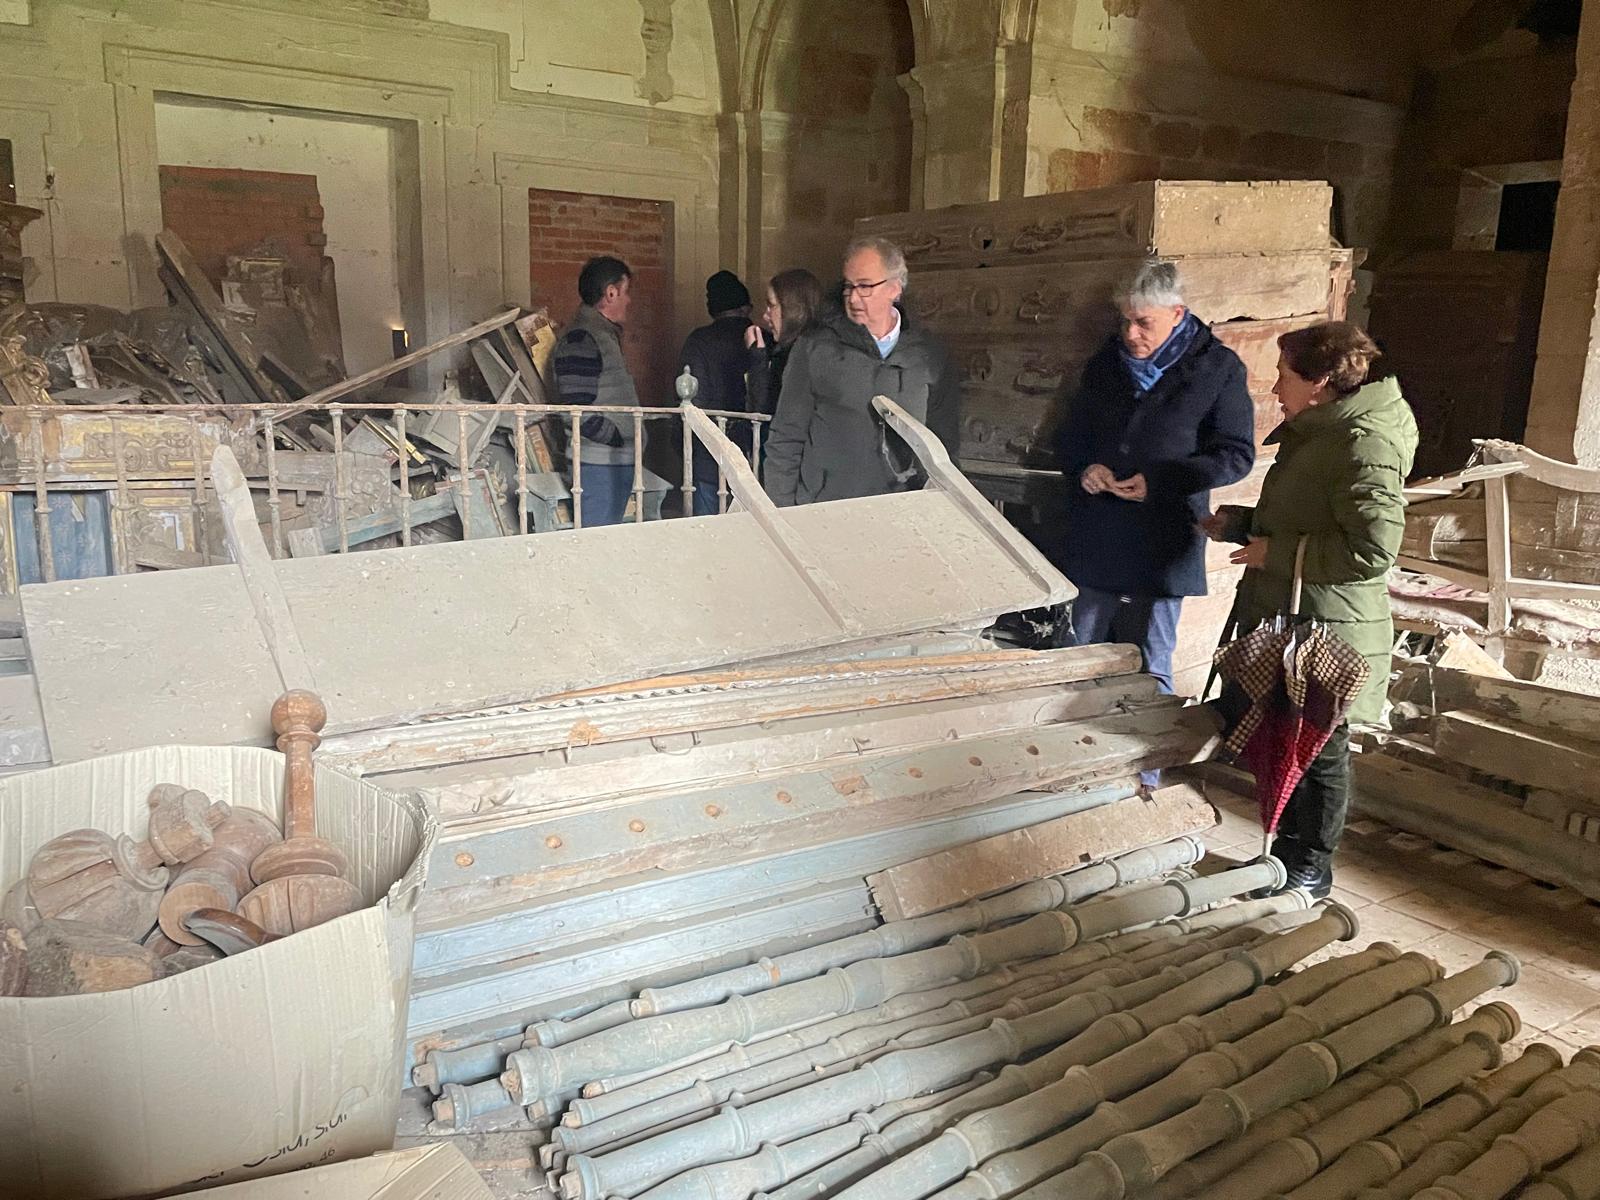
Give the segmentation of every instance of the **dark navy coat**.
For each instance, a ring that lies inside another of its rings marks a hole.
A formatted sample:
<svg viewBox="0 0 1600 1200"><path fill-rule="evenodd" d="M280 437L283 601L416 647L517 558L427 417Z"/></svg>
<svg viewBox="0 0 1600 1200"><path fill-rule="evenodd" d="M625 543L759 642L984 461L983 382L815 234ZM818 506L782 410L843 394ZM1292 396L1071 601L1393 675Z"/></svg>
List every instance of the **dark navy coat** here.
<svg viewBox="0 0 1600 1200"><path fill-rule="evenodd" d="M1065 523L1058 550L1063 572L1078 586L1129 595L1169 597L1205 594L1205 539L1194 526L1210 511L1210 490L1244 479L1254 465L1255 449L1253 408L1242 360L1203 326L1188 350L1145 395L1139 396L1119 353L1120 339L1113 337L1085 366L1079 390L1069 405L1057 441L1057 457L1067 481ZM1141 502L1084 493L1078 481L1084 469L1097 462L1109 468L1119 481L1141 472L1147 481L1148 498Z"/></svg>

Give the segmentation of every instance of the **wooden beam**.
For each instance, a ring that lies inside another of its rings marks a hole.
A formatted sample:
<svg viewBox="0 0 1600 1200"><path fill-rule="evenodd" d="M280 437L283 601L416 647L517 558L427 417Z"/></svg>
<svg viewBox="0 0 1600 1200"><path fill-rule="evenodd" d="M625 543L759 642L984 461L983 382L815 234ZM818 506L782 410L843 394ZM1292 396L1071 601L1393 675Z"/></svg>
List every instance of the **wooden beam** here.
<svg viewBox="0 0 1600 1200"><path fill-rule="evenodd" d="M1600 743L1600 697L1537 685L1512 678L1489 677L1482 674L1436 666L1419 668L1418 700L1431 700L1430 707L1439 712L1465 709L1497 720L1558 731Z"/></svg>
<svg viewBox="0 0 1600 1200"><path fill-rule="evenodd" d="M435 354L467 343L515 320L520 310L512 308L486 320L427 345L391 361L306 396L299 403L275 415L275 421L281 421L318 406L323 406L382 380Z"/></svg>
<svg viewBox="0 0 1600 1200"><path fill-rule="evenodd" d="M1581 739L1558 737L1550 732L1457 710L1442 714L1436 723L1434 745L1438 755L1468 765L1488 775L1531 787L1582 794L1592 789L1600 773L1600 742L1587 742Z"/></svg>
<svg viewBox="0 0 1600 1200"><path fill-rule="evenodd" d="M1160 789L1148 798L1137 796L961 846L890 868L866 878L884 920L900 920L947 908L1031 881L1085 866L1128 851L1205 831L1219 823L1216 811L1192 784L1178 784Z"/></svg>
<svg viewBox="0 0 1600 1200"><path fill-rule="evenodd" d="M265 403L279 402L286 394L272 378L262 370L260 353L234 317L229 313L215 289L180 237L170 230L164 230L156 236L156 244L168 276L169 287L189 302L218 343L240 380Z"/></svg>
<svg viewBox="0 0 1600 1200"><path fill-rule="evenodd" d="M315 688L315 679L289 605L259 526L246 479L231 449L220 445L212 457L211 474L223 520L226 541L243 581L257 620L285 691Z"/></svg>
<svg viewBox="0 0 1600 1200"><path fill-rule="evenodd" d="M1354 756L1356 786L1353 802L1358 812L1549 883L1567 887L1600 901L1600 857L1590 843L1569 835L1544 820L1520 811L1503 795L1383 755L1366 753Z"/></svg>

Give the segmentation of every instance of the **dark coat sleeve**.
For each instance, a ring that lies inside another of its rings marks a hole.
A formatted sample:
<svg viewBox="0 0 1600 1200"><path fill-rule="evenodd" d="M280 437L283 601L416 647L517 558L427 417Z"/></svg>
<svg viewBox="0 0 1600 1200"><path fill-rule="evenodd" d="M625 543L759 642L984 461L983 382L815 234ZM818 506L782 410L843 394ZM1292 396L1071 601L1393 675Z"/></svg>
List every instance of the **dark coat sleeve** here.
<svg viewBox="0 0 1600 1200"><path fill-rule="evenodd" d="M808 437L817 399L811 381L810 346L805 337L791 348L783 374L781 397L767 435L764 471L764 485L770 498L780 507L795 504L799 480L801 456Z"/></svg>
<svg viewBox="0 0 1600 1200"><path fill-rule="evenodd" d="M1076 389L1067 401L1064 414L1056 435L1056 460L1068 482L1075 482L1094 461L1093 432L1092 419L1098 358L1093 358L1085 366Z"/></svg>
<svg viewBox="0 0 1600 1200"><path fill-rule="evenodd" d="M1245 365L1232 351L1219 347L1211 351L1225 363L1220 373L1215 400L1201 421L1197 431L1197 448L1194 454L1152 466L1145 474L1151 494L1172 497L1184 497L1235 483L1249 473L1255 462L1254 408L1248 389Z"/></svg>
<svg viewBox="0 0 1600 1200"><path fill-rule="evenodd" d="M750 349L746 376L748 401L748 410L755 413L770 415L775 411L781 380L781 365L774 351L762 346Z"/></svg>

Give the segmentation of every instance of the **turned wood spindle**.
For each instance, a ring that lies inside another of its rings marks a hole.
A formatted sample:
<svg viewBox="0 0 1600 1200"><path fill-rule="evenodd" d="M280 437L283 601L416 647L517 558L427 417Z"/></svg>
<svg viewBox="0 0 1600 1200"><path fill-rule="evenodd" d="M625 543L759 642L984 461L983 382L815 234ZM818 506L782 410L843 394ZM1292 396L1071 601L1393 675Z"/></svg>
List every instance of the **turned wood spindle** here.
<svg viewBox="0 0 1600 1200"><path fill-rule="evenodd" d="M316 834L313 752L320 743L319 733L326 721L326 708L314 693L297 689L280 696L273 706L271 716L279 748L285 756L284 842L266 847L252 863L251 873L258 886L240 901L237 912L270 933L287 934L312 927L364 907L364 898L347 876L350 864L341 849Z"/></svg>
<svg viewBox="0 0 1600 1200"><path fill-rule="evenodd" d="M261 852L282 839L277 826L264 813L239 807L215 829L212 847L177 870L159 906L160 928L167 937L180 945L197 946L203 941L185 927L184 918L199 908L234 909L252 888L251 864Z"/></svg>
<svg viewBox="0 0 1600 1200"><path fill-rule="evenodd" d="M203 853L213 840L213 829L231 813L230 805L210 802L202 792L162 783L150 792L149 839L138 842L126 834L114 836L97 829L73 829L45 843L33 855L26 878L26 894L41 919L57 918L88 923L118 936L138 941L156 922L162 892L169 880L169 868Z"/></svg>

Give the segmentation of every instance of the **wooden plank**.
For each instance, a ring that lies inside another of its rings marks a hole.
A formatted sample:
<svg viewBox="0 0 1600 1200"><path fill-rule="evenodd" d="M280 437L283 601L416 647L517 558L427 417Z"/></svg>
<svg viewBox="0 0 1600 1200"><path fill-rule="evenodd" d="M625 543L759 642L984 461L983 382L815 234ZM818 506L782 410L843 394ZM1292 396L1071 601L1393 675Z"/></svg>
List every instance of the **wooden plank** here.
<svg viewBox="0 0 1600 1200"><path fill-rule="evenodd" d="M275 420L281 421L314 407L325 405L358 391L426 359L437 353L460 346L503 326L516 319L520 310L513 308L341 382L305 396L303 400L292 407L275 415Z"/></svg>
<svg viewBox="0 0 1600 1200"><path fill-rule="evenodd" d="M1497 440L1483 442L1484 453L1493 461L1522 463L1525 467L1525 478L1563 490L1587 493L1600 493L1600 470L1578 466L1547 457L1518 444Z"/></svg>
<svg viewBox="0 0 1600 1200"><path fill-rule="evenodd" d="M1530 726L1496 720L1471 712L1456 710L1441 714L1435 725L1434 748L1440 756L1466 764L1489 775L1527 786L1559 792L1586 793L1600 777L1600 742L1571 738Z"/></svg>
<svg viewBox="0 0 1600 1200"><path fill-rule="evenodd" d="M1358 812L1544 881L1566 887L1600 901L1600 859L1592 845L1505 803L1503 795L1383 755L1361 754L1353 758L1356 785L1353 803Z"/></svg>
<svg viewBox="0 0 1600 1200"><path fill-rule="evenodd" d="M273 658L284 691L299 689L316 690L315 677L261 530L246 480L231 449L219 447L212 456L211 475L223 521L226 541L244 585L266 645Z"/></svg>
<svg viewBox="0 0 1600 1200"><path fill-rule="evenodd" d="M697 790L776 774L783 769L861 762L864 745L876 753L1108 715L1158 701L1154 681L1146 676L1121 676L1068 687L1044 687L958 698L946 701L843 709L844 717L799 717L747 723L722 731L697 728L670 740L663 734L608 739L603 749L561 744L528 754L507 756L497 730L510 722L496 718L492 748L465 762L382 775L378 786L420 795L438 815L443 828L458 829L464 825L504 828L535 813L578 812L593 806L598 798ZM608 730L617 718L604 715Z"/></svg>
<svg viewBox="0 0 1600 1200"><path fill-rule="evenodd" d="M1511 595L1507 582L1511 573L1509 504L1505 477L1485 480L1487 507L1486 539L1488 564L1487 569L1488 582L1486 628L1487 633L1486 650L1497 662L1504 659L1504 638L1512 623Z"/></svg>
<svg viewBox="0 0 1600 1200"><path fill-rule="evenodd" d="M1442 647L1432 662L1435 667L1462 673L1471 673L1478 677L1509 679L1513 678L1511 674L1465 634L1457 631L1446 634L1442 640Z"/></svg>
<svg viewBox="0 0 1600 1200"><path fill-rule="evenodd" d="M205 326L217 340L239 376L261 403L273 403L284 399L287 393L262 369L261 352L237 319L229 313L215 289L180 237L171 230L163 229L154 239L170 284L191 304Z"/></svg>
<svg viewBox="0 0 1600 1200"><path fill-rule="evenodd" d="M729 513L715 520L656 522L276 562L276 570L330 714L328 733L378 727L418 717L522 702L563 691L839 645L838 628L810 592L791 586L787 565L750 513ZM59 762L164 742L257 744L280 685L236 568L221 567L67 582L23 588L23 608L53 749ZM1048 604L1067 584L1043 588L995 540L987 525L942 492L928 490L788 509L785 515L863 614L862 639L983 626L999 614ZM452 647L449 655L405 656L389 635L402 629L411 642Z"/></svg>
<svg viewBox="0 0 1600 1200"><path fill-rule="evenodd" d="M564 753L616 742L691 734L715 736L715 731L784 720L828 717L847 712L944 701L1054 685L1069 691L1098 689L1100 680L1117 680L1121 693L1136 698L1142 688L1136 647L1106 644L1049 651L991 651L832 663L818 668L750 666L738 670L638 681L593 692L557 696L523 709L326 738L318 758L357 775L449 765L476 760L487 751L506 756L557 751ZM605 723L590 719L585 699L604 703Z"/></svg>
<svg viewBox="0 0 1600 1200"><path fill-rule="evenodd" d="M666 872L727 863L731 844L747 859L870 832L917 819L991 804L1026 790L1092 790L1145 768L1175 767L1209 758L1217 742L1214 719L1204 710L1166 702L1113 715L926 746L772 778L693 791L619 798L617 803L559 812L528 824L438 843L442 852L470 846L477 863L434 872L419 906L419 919L428 923L449 915L439 910L446 903L456 912L524 904L536 896L569 891L638 872ZM641 836L618 837L634 818L647 827ZM492 856L504 864L504 871L487 876L482 867ZM451 887L464 874L473 882Z"/></svg>
<svg viewBox="0 0 1600 1200"><path fill-rule="evenodd" d="M397 511L386 511L349 519L347 527L347 544L352 547L397 533L401 530L402 520ZM458 489L446 487L433 495L413 500L410 507L410 520L413 529L457 512ZM291 536L298 532L311 532L319 541L322 553L332 553L339 548L339 531L331 525L316 527L309 531L290 531ZM306 556L296 553L296 557Z"/></svg>
<svg viewBox="0 0 1600 1200"><path fill-rule="evenodd" d="M1209 830L1219 822L1216 811L1190 783L1161 788L1147 799L1136 796L965 845L890 868L866 878L882 916L887 921L901 920L929 913L1133 850Z"/></svg>
<svg viewBox="0 0 1600 1200"><path fill-rule="evenodd" d="M1059 263L1098 258L1318 250L1329 246L1332 193L1327 184L1318 182L1227 183L1153 181L860 219L856 224L857 234L886 237L902 246L914 274L935 269L989 266L1017 262Z"/></svg>

